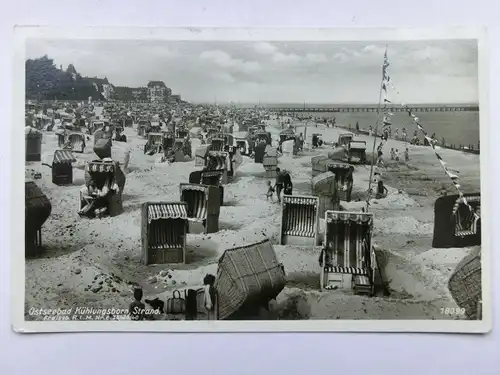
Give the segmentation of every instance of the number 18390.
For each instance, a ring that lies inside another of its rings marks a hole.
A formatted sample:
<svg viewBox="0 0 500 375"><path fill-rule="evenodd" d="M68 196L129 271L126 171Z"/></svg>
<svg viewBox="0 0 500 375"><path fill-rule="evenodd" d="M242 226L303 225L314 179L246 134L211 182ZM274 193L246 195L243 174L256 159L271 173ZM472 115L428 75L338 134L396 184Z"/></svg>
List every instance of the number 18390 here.
<svg viewBox="0 0 500 375"><path fill-rule="evenodd" d="M450 315L464 315L465 313L465 308L455 308L451 307L453 308L440 308L441 314Z"/></svg>

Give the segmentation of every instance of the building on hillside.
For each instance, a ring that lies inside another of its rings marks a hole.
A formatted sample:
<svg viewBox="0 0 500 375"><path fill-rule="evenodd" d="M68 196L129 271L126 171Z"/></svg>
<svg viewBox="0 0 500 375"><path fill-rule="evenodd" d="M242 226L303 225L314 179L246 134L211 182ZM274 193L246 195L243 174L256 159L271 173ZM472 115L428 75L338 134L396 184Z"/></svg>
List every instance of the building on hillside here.
<svg viewBox="0 0 500 375"><path fill-rule="evenodd" d="M147 101L148 99L148 94L149 92L147 87L138 87L140 88L136 88L132 89L132 95L135 101Z"/></svg>
<svg viewBox="0 0 500 375"><path fill-rule="evenodd" d="M108 82L107 78L102 79L94 77L95 78L88 78L88 79L93 85L96 91L101 94L104 98L105 100L109 100L113 97L114 91L114 86Z"/></svg>
<svg viewBox="0 0 500 375"><path fill-rule="evenodd" d="M181 102L181 95L171 95L168 100L169 103L172 104L177 104Z"/></svg>
<svg viewBox="0 0 500 375"><path fill-rule="evenodd" d="M133 101L134 99L133 93L134 89L127 87L119 86L114 87L113 99L120 101Z"/></svg>
<svg viewBox="0 0 500 375"><path fill-rule="evenodd" d="M163 81L150 81L147 86L148 92L148 99L152 102L163 102L167 101L171 94L171 89L167 87Z"/></svg>
<svg viewBox="0 0 500 375"><path fill-rule="evenodd" d="M108 83L103 85L103 93L102 93L105 99L108 100L112 99L112 98L114 94L114 87L113 85Z"/></svg>

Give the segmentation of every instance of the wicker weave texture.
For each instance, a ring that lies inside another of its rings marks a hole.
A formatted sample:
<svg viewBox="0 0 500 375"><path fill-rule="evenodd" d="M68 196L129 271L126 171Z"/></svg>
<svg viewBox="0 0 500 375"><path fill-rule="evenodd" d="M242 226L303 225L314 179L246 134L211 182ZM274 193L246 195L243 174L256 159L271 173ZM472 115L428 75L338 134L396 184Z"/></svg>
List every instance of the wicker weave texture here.
<svg viewBox="0 0 500 375"><path fill-rule="evenodd" d="M336 192L336 185L337 183L335 179L336 177L334 173L327 171L316 176L311 179L311 184L313 195L318 196L324 195L329 196L334 196Z"/></svg>
<svg viewBox="0 0 500 375"><path fill-rule="evenodd" d="M321 167L319 166L323 163L320 163L329 160L329 157L325 155L319 155L311 158L311 163L312 169L313 171L318 170L320 170ZM321 169L324 173L326 170L326 168L323 169L325 169L324 171Z"/></svg>
<svg viewBox="0 0 500 375"><path fill-rule="evenodd" d="M274 248L268 239L264 241L242 247L234 248L226 251L219 260L217 280L215 286L218 292L219 298L219 319L226 319L234 313L246 303L265 301L275 298L283 289L286 283L285 276L281 265L278 260Z"/></svg>
<svg viewBox="0 0 500 375"><path fill-rule="evenodd" d="M96 155L100 158L102 159L104 158L111 157L112 145L111 138L101 138L95 141L93 150Z"/></svg>
<svg viewBox="0 0 500 375"><path fill-rule="evenodd" d="M478 313L477 308L482 296L481 274L481 257L480 248L475 251L464 258L457 266L450 278L448 287L453 298L459 307L464 308L467 316L472 319L476 319Z"/></svg>
<svg viewBox="0 0 500 375"><path fill-rule="evenodd" d="M52 207L48 198L34 182L25 182L25 225L27 231L38 231L50 215Z"/></svg>

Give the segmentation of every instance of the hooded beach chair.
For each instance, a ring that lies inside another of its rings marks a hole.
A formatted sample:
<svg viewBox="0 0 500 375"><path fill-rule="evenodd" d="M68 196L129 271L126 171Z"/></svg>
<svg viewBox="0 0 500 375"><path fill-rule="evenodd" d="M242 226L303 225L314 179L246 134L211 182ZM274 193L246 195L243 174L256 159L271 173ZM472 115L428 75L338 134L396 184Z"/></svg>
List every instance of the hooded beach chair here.
<svg viewBox="0 0 500 375"><path fill-rule="evenodd" d="M187 217L187 207L186 203L180 202L147 202L142 205L141 224L142 259L144 264L174 264L185 263L185 254L186 238L188 226Z"/></svg>
<svg viewBox="0 0 500 375"><path fill-rule="evenodd" d="M319 218L318 214L319 198L312 196L302 196L284 195L282 198L282 213L280 233L280 244L285 245L289 244L315 247L318 243L318 232Z"/></svg>
<svg viewBox="0 0 500 375"><path fill-rule="evenodd" d="M324 248L321 253L320 266L321 264L320 283L321 289L352 289L357 294L372 295L374 290L374 279L377 265L374 250L371 243L371 236L373 225L373 214L360 212L325 211L325 220Z"/></svg>
<svg viewBox="0 0 500 375"><path fill-rule="evenodd" d="M220 201L220 191L218 187L209 185L182 183L180 186L180 200L186 203L187 216L189 227L189 233L216 233L219 229Z"/></svg>

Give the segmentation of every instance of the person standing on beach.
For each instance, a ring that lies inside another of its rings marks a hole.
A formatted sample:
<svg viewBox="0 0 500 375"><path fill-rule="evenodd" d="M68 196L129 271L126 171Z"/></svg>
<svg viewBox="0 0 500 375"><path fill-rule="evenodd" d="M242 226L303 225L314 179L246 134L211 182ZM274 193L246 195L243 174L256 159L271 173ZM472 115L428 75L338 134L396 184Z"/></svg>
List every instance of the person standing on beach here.
<svg viewBox="0 0 500 375"><path fill-rule="evenodd" d="M381 136L382 140L383 140L387 141L389 137L389 132L387 128L386 127L383 131L382 138Z"/></svg>
<svg viewBox="0 0 500 375"><path fill-rule="evenodd" d="M356 131L356 135L360 134L359 133L360 128L359 127L359 122L356 123L356 129L355 127Z"/></svg>
<svg viewBox="0 0 500 375"><path fill-rule="evenodd" d="M380 180L377 182L376 199L379 199L383 198L387 196L388 190L384 185L382 180Z"/></svg>
<svg viewBox="0 0 500 375"><path fill-rule="evenodd" d="M303 151L304 142L304 138L302 133L300 133L299 136L298 140L299 144L298 143L299 149L299 150Z"/></svg>
<svg viewBox="0 0 500 375"><path fill-rule="evenodd" d="M382 159L383 154L382 149L382 142L381 142L377 149L377 161L376 165L379 166L384 166L383 157Z"/></svg>
<svg viewBox="0 0 500 375"><path fill-rule="evenodd" d="M274 188L275 188L278 201L279 202L281 202L281 193L283 189L284 182L283 179L283 175L280 169L281 168L276 168L277 175L276 176L275 184Z"/></svg>
<svg viewBox="0 0 500 375"><path fill-rule="evenodd" d="M408 148L406 148L404 153L405 157L405 161L408 162L409 160L409 152Z"/></svg>
<svg viewBox="0 0 500 375"><path fill-rule="evenodd" d="M135 288L134 291L134 301L130 304L129 308L129 312L131 319L135 321L144 320L145 316L144 311L145 313L145 304L141 302L141 301L143 297L143 290L140 288Z"/></svg>
<svg viewBox="0 0 500 375"><path fill-rule="evenodd" d="M272 185L271 181L267 181L267 191L266 196L267 200L271 199L271 201L273 200L273 196L275 191L275 187L273 186Z"/></svg>
<svg viewBox="0 0 500 375"><path fill-rule="evenodd" d="M284 194L288 195L292 195L293 189L293 184L291 178L291 177L288 171L284 171L283 184L284 182Z"/></svg>
<svg viewBox="0 0 500 375"><path fill-rule="evenodd" d="M214 285L216 280L215 275L207 274L203 280L204 286L204 304L206 311L208 320L217 320L218 307L217 309L218 304L217 299L218 298L216 289Z"/></svg>

